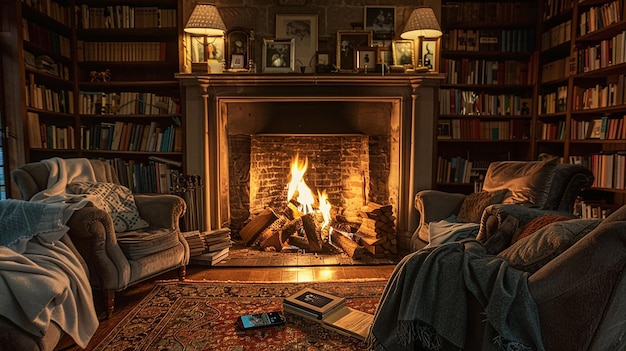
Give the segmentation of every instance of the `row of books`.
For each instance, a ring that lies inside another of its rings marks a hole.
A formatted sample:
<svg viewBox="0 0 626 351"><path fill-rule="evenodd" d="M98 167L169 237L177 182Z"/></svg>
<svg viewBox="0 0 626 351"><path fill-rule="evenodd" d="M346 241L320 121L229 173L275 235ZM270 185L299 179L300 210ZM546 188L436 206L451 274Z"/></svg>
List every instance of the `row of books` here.
<svg viewBox="0 0 626 351"><path fill-rule="evenodd" d="M66 113L74 113L73 98L73 91L56 88L49 88L43 84L36 84L34 76L31 75L28 80L25 90L26 106L33 108L55 112Z"/></svg>
<svg viewBox="0 0 626 351"><path fill-rule="evenodd" d="M49 0L22 0L22 2L36 10L57 21L68 26L70 25L71 18L71 14L70 7L57 1Z"/></svg>
<svg viewBox="0 0 626 351"><path fill-rule="evenodd" d="M541 68L541 83L549 82L554 80L563 79L567 78L570 74L570 61L569 56L561 59L555 60L544 64Z"/></svg>
<svg viewBox="0 0 626 351"><path fill-rule="evenodd" d="M60 34L26 19L23 19L23 39L29 42L33 45L43 50L56 53L67 58L71 58L71 46L70 39Z"/></svg>
<svg viewBox="0 0 626 351"><path fill-rule="evenodd" d="M621 21L622 19L622 9L620 5L620 1L615 1L605 3L601 5L592 7L587 11L580 14L579 31L580 35L582 36Z"/></svg>
<svg viewBox="0 0 626 351"><path fill-rule="evenodd" d="M561 112L566 112L567 108L567 86L561 86L556 88L556 92L546 93L538 95L538 106L537 104L539 114L549 114Z"/></svg>
<svg viewBox="0 0 626 351"><path fill-rule="evenodd" d="M83 4L76 7L77 13L78 27L83 29L106 28L169 28L176 27L176 9L169 9L159 8L155 6L138 6L120 5L101 7L91 7L87 4Z"/></svg>
<svg viewBox="0 0 626 351"><path fill-rule="evenodd" d="M570 138L573 140L594 139L613 140L626 140L626 114L622 118L610 118L606 116L589 120L572 120L572 125L570 131Z"/></svg>
<svg viewBox="0 0 626 351"><path fill-rule="evenodd" d="M346 304L345 298L326 293L312 288L307 287L283 299L283 312L318 323L325 328L339 333L343 335L354 337L362 341L367 339L374 317L372 314L350 308Z"/></svg>
<svg viewBox="0 0 626 351"><path fill-rule="evenodd" d="M594 44L588 47L579 48L575 53L576 61L576 72L581 73L625 63L626 63L626 31L623 31L612 38L604 40L597 44Z"/></svg>
<svg viewBox="0 0 626 351"><path fill-rule="evenodd" d="M116 173L121 184L130 189L134 193L170 193L176 179L180 174L180 169L173 167L166 163L150 160L144 162L133 160L124 160L119 158L105 160L112 166Z"/></svg>
<svg viewBox="0 0 626 351"><path fill-rule="evenodd" d="M137 92L114 92L110 93L104 92L93 92L81 91L79 94L79 104L78 109L80 114L113 115L120 114L129 115L133 114L148 115L171 114L176 114L180 113L180 104L170 96L157 95L153 93Z"/></svg>
<svg viewBox="0 0 626 351"><path fill-rule="evenodd" d="M570 41L572 33L571 32L572 20L568 20L555 26L542 34L541 41L541 49L545 51L546 50L559 45Z"/></svg>
<svg viewBox="0 0 626 351"><path fill-rule="evenodd" d="M442 19L444 23L453 22L483 22L518 23L523 20L531 19L535 17L535 12L534 3L530 3L525 1L505 2L491 1L463 1L453 2L447 1L442 4Z"/></svg>
<svg viewBox="0 0 626 351"><path fill-rule="evenodd" d="M167 48L167 42L88 42L80 40L77 43L77 60L80 62L87 61L110 62L154 62L165 61Z"/></svg>
<svg viewBox="0 0 626 351"><path fill-rule="evenodd" d="M575 212L580 218L585 219L605 219L617 206L613 204L608 204L603 201L587 201L583 200L575 205Z"/></svg>
<svg viewBox="0 0 626 351"><path fill-rule="evenodd" d="M589 166L594 176L594 180L593 187L605 188L624 189L626 188L625 174L626 170L626 151L615 151L617 152L596 153L589 155Z"/></svg>
<svg viewBox="0 0 626 351"><path fill-rule="evenodd" d="M626 76L623 75L609 77L607 78L608 82L606 85L602 84L597 84L593 87L585 88L577 85L574 89L574 110L584 110L615 106L620 106L626 104Z"/></svg>
<svg viewBox="0 0 626 351"><path fill-rule="evenodd" d="M444 32L442 43L443 50L450 51L472 51L513 52L530 52L534 50L534 29L452 29Z"/></svg>
<svg viewBox="0 0 626 351"><path fill-rule="evenodd" d="M26 50L23 51L24 58L24 62L25 66L31 69L46 73L50 75L64 79L70 81L70 68L66 65L60 62L55 61L50 57L46 55L40 55L36 56L32 53Z"/></svg>
<svg viewBox="0 0 626 351"><path fill-rule="evenodd" d="M62 126L52 124L40 123L39 114L34 112L27 112L28 128L28 133L29 147L32 148L57 149L76 149L74 127L70 125Z"/></svg>
<svg viewBox="0 0 626 351"><path fill-rule="evenodd" d="M213 266L227 258L230 252L230 248L232 247L231 232L230 228L220 228L220 229L202 232L197 230L188 232L182 234L186 237L190 250L190 263Z"/></svg>
<svg viewBox="0 0 626 351"><path fill-rule="evenodd" d="M530 72L534 69L534 59L527 62L523 62L511 60L500 61L490 60L473 60L465 58L463 59L446 59L442 60L442 73L447 73L446 83L451 84L477 84L494 85L517 84L533 84L534 78Z"/></svg>
<svg viewBox="0 0 626 351"><path fill-rule="evenodd" d="M554 140L565 140L565 125L566 125L565 121L559 121L555 123L542 123L541 128L539 132L539 140L545 140L543 141Z"/></svg>
<svg viewBox="0 0 626 351"><path fill-rule="evenodd" d="M438 157L437 170L437 183L461 183L468 184L479 176L477 172L472 170L473 166L473 162L461 157L454 157L446 159L447 158Z"/></svg>
<svg viewBox="0 0 626 351"><path fill-rule="evenodd" d="M178 152L182 151L182 128L173 124L164 128L155 121L148 123L137 123L117 121L118 122L103 122L87 126L81 126L81 147L86 150L107 150L155 152Z"/></svg>
<svg viewBox="0 0 626 351"><path fill-rule="evenodd" d="M517 119L509 121L486 121L478 119L453 119L449 120L440 120L438 125L447 124L450 126L443 128L450 130L450 135L438 135L438 139L483 140L527 140L530 136L530 130L529 121L521 119Z"/></svg>
<svg viewBox="0 0 626 351"><path fill-rule="evenodd" d="M543 15L543 20L547 20L555 16L565 12L573 7L574 1L570 0L544 0Z"/></svg>
<svg viewBox="0 0 626 351"><path fill-rule="evenodd" d="M439 92L440 114L473 115L512 116L530 116L532 103L532 98L526 98L519 95L507 94L501 94L493 95L488 93L456 89L446 89L442 88Z"/></svg>

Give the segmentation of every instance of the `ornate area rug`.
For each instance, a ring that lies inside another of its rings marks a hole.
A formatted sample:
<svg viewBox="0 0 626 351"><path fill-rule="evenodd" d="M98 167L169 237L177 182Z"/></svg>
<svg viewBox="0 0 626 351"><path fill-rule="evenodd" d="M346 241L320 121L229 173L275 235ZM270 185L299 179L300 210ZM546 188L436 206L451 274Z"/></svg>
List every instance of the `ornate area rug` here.
<svg viewBox="0 0 626 351"><path fill-rule="evenodd" d="M158 282L150 293L96 346L94 350L119 350L218 351L271 351L293 350L312 351L316 350L337 351L367 350L367 343L326 329L317 323L287 314L287 325L241 332L234 325L239 315L281 310L283 298L295 293L305 287L311 287L334 295L346 297L347 306L374 314L387 280L371 280L310 283L273 283L190 281L181 282L173 281Z"/></svg>

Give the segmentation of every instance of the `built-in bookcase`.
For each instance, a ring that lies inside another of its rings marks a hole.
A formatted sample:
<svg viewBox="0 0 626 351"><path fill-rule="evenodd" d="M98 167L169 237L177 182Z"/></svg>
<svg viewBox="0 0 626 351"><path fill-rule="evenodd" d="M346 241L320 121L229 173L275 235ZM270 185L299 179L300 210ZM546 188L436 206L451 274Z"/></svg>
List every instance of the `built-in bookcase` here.
<svg viewBox="0 0 626 351"><path fill-rule="evenodd" d="M537 10L536 1L503 1L495 3L481 2L442 1L442 70L446 75L446 81L440 88L437 153L440 161L437 172L437 185L439 189L470 192L475 190L474 183L486 169L491 161L512 159L519 160L531 160L533 153L533 131L532 124L534 109L534 92L537 74L537 58L535 53Z"/></svg>
<svg viewBox="0 0 626 351"><path fill-rule="evenodd" d="M23 0L17 12L23 20L22 48L24 60L24 92L28 161L35 161L54 156L98 158L108 160L117 170L121 182L136 192L165 192L169 190L159 184L158 179L170 173L161 166L165 162L171 167L182 164L183 122L180 99L179 82L173 77L179 70L179 49L179 0L130 1L72 0L45 1Z"/></svg>

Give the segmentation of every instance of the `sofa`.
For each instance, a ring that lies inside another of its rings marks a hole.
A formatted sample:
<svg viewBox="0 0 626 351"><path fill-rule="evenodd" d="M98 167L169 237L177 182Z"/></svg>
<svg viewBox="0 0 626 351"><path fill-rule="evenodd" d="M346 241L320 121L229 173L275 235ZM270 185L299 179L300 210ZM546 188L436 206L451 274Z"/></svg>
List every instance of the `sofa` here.
<svg viewBox="0 0 626 351"><path fill-rule="evenodd" d="M452 193L435 190L422 190L415 195L414 204L419 216L418 226L411 238L411 252L422 248L431 242L435 230L460 227L468 232L465 237L478 235L479 230L495 231L501 224L496 217L490 217L486 223L482 223L484 210L490 205L499 204L513 204L535 209L539 213L551 213L572 216L574 204L581 190L591 186L594 179L592 172L584 166L558 163L557 158L544 161L508 161L492 162L488 168L485 176L482 191L471 194ZM440 237L455 237L444 232ZM451 222L458 223L453 226Z"/></svg>
<svg viewBox="0 0 626 351"><path fill-rule="evenodd" d="M483 215L487 220L504 224L494 231L483 230L480 237L428 246L406 256L393 273L376 314L371 340L375 350L499 350L508 349L626 351L626 206L621 207L603 220L571 218L560 213L542 213L535 209L513 204L488 206ZM407 317L406 311L416 312ZM450 328L436 328L443 325ZM450 329L459 332L451 334Z"/></svg>

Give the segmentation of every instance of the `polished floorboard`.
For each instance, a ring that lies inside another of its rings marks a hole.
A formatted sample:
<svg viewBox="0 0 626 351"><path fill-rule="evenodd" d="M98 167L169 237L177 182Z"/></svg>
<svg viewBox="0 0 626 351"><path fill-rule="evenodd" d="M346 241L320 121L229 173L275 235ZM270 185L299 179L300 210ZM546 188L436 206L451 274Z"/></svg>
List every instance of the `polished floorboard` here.
<svg viewBox="0 0 626 351"><path fill-rule="evenodd" d="M253 268L221 267L212 267L196 265L188 265L186 278L189 280L271 282L304 282L361 279L388 279L396 265L388 265L356 266L323 266L301 267L257 267ZM99 327L86 350L95 347L129 311L149 293L153 286L155 281L177 279L177 272L173 271L130 287L116 294L116 301L114 315L109 319L101 320ZM84 350L74 344L70 338L64 337L55 350L60 351L77 351ZM96 290L94 296L97 311L102 313L101 297Z"/></svg>

